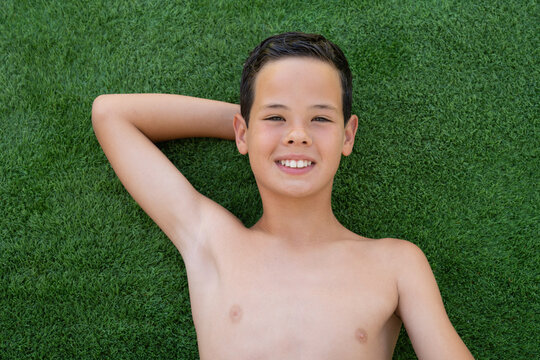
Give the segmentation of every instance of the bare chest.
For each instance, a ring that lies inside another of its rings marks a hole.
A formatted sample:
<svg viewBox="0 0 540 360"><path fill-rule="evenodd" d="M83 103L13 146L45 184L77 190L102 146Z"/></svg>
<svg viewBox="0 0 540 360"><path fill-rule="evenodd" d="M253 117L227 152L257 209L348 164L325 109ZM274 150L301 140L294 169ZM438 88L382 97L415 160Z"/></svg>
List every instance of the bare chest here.
<svg viewBox="0 0 540 360"><path fill-rule="evenodd" d="M250 253L249 248L243 256L220 259L217 263L215 277L204 290L192 288L192 310L197 331L201 358L215 358L216 354L220 354L219 358L250 359L298 359L363 358L390 358L402 322L393 315L397 302L397 294L391 277L380 272L374 264L364 263L347 253L311 254L307 256L289 256L277 253Z"/></svg>

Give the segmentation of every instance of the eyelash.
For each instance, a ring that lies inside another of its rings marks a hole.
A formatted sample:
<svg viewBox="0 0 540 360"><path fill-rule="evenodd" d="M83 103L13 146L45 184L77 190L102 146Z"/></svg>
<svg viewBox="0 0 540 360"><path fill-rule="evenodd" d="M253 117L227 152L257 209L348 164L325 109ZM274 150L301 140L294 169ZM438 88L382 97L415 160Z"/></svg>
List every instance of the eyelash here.
<svg viewBox="0 0 540 360"><path fill-rule="evenodd" d="M328 119L323 117L316 117L312 120L314 120L322 122L330 122L332 121Z"/></svg>
<svg viewBox="0 0 540 360"><path fill-rule="evenodd" d="M273 116L266 118L266 120L275 121L283 121L284 119L283 117L279 116ZM313 118L313 121L324 122L330 122L332 121L328 119L323 117L317 117Z"/></svg>
<svg viewBox="0 0 540 360"><path fill-rule="evenodd" d="M280 121L285 120L281 117L279 116L273 116L266 118L266 120L275 121Z"/></svg>

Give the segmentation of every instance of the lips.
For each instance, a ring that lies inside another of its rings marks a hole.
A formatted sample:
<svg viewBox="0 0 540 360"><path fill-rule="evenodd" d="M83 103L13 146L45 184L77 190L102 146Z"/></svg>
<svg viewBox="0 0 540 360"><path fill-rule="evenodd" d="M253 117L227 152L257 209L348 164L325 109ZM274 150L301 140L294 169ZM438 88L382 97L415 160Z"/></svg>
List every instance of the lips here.
<svg viewBox="0 0 540 360"><path fill-rule="evenodd" d="M313 158L302 154L289 154L278 157L278 158L275 162L280 169L288 174L295 175L299 175L304 174L310 171L314 167L316 163Z"/></svg>
<svg viewBox="0 0 540 360"><path fill-rule="evenodd" d="M304 168L312 165L312 161L308 160L296 160L289 159L285 160L280 160L279 163L283 166L290 168Z"/></svg>

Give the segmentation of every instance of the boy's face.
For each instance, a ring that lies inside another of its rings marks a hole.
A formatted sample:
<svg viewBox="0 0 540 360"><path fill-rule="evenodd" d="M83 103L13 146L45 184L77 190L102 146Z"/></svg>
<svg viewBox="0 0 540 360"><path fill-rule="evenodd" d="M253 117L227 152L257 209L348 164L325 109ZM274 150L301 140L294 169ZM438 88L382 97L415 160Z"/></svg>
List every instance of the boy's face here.
<svg viewBox="0 0 540 360"><path fill-rule="evenodd" d="M357 126L357 117L353 115L345 127L342 109L342 90L338 71L328 63L313 58L291 57L267 63L258 73L254 86L254 101L251 109L249 127L247 128L241 116L237 115L234 122L238 149L243 154L248 153L251 166L261 193L268 190L293 197L303 197L331 187L342 155L347 155L351 153Z"/></svg>

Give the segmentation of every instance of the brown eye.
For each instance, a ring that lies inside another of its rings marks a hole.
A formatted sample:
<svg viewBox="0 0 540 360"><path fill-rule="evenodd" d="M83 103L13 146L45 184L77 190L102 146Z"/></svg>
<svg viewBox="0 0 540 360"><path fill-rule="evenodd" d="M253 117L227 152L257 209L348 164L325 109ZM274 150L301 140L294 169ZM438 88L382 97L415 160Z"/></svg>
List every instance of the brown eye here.
<svg viewBox="0 0 540 360"><path fill-rule="evenodd" d="M284 118L283 118L279 116L272 116L267 118L264 120L277 121L284 121Z"/></svg>
<svg viewBox="0 0 540 360"><path fill-rule="evenodd" d="M314 121L321 122L330 122L332 121L328 119L323 117L316 117L312 120Z"/></svg>

